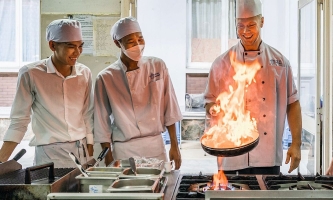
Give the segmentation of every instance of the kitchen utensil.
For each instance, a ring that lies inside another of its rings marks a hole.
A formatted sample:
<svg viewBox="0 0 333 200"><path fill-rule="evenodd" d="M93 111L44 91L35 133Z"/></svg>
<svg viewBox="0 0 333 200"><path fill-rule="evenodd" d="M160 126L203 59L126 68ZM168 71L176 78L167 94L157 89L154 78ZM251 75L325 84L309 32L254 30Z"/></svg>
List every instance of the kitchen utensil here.
<svg viewBox="0 0 333 200"><path fill-rule="evenodd" d="M26 152L26 150L25 149L21 149L13 158L14 159L1 163L0 164L0 175L13 171L17 170L22 169L22 165L17 162Z"/></svg>
<svg viewBox="0 0 333 200"><path fill-rule="evenodd" d="M246 153L250 151L255 148L258 144L259 142L259 137L257 137L257 139L252 142L245 145L240 146L232 148L214 148L203 145L203 144L201 140L201 145L204 151L211 155L221 157L229 157L241 155ZM200 139L202 140L202 138Z"/></svg>
<svg viewBox="0 0 333 200"><path fill-rule="evenodd" d="M101 161L105 158L106 155L109 150L109 148L108 147L104 148L104 149L99 155L96 162L93 167L96 167L99 163Z"/></svg>
<svg viewBox="0 0 333 200"><path fill-rule="evenodd" d="M130 157L129 160L130 165L131 169L135 176L137 175L136 169L136 165L135 161L133 157Z"/></svg>
<svg viewBox="0 0 333 200"><path fill-rule="evenodd" d="M170 173L171 171L174 167L174 161L172 160L173 161L164 162L164 168L166 173Z"/></svg>
<svg viewBox="0 0 333 200"><path fill-rule="evenodd" d="M87 173L84 169L79 160L75 155L74 153L67 151L69 150L63 149L65 151L69 154L70 157L75 163L81 172L85 177L89 177Z"/></svg>

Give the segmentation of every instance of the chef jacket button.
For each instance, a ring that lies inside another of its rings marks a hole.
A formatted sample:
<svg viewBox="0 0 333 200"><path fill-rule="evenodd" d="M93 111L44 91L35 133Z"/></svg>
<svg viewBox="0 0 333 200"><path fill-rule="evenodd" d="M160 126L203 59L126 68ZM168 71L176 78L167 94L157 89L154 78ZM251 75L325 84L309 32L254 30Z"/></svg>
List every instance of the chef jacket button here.
<svg viewBox="0 0 333 200"><path fill-rule="evenodd" d="M263 66L260 67L263 68Z"/></svg>
<svg viewBox="0 0 333 200"><path fill-rule="evenodd" d="M265 101L265 98L263 98L263 101Z"/></svg>
<svg viewBox="0 0 333 200"><path fill-rule="evenodd" d="M264 135L267 135L267 132L264 132Z"/></svg>
<svg viewBox="0 0 333 200"><path fill-rule="evenodd" d="M263 116L264 117L266 117L265 113Z"/></svg>
<svg viewBox="0 0 333 200"><path fill-rule="evenodd" d="M247 55L247 53L244 54Z"/></svg>
<svg viewBox="0 0 333 200"><path fill-rule="evenodd" d="M258 55L260 55L260 52L258 52Z"/></svg>
<svg viewBox="0 0 333 200"><path fill-rule="evenodd" d="M262 81L262 84L266 83L264 82L266 81Z"/></svg>

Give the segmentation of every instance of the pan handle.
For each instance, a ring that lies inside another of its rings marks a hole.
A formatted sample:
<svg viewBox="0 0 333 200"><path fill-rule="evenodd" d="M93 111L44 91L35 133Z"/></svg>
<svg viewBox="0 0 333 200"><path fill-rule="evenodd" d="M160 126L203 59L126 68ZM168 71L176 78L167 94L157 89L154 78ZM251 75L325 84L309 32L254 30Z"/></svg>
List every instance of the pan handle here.
<svg viewBox="0 0 333 200"><path fill-rule="evenodd" d="M21 149L14 157L13 160L18 161L26 152L26 150L25 149Z"/></svg>
<svg viewBox="0 0 333 200"><path fill-rule="evenodd" d="M54 163L52 162L44 164L41 165L35 166L34 166L26 168L25 173L25 184L31 184L31 173L29 172L33 171L38 170L49 167L49 181L50 183L54 181L55 180L54 171Z"/></svg>

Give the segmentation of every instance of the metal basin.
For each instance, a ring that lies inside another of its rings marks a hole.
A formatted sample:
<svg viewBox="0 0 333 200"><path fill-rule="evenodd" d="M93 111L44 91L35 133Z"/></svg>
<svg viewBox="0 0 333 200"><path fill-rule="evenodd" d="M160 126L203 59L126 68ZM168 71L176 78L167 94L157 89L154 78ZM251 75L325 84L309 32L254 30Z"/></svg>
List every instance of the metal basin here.
<svg viewBox="0 0 333 200"><path fill-rule="evenodd" d="M95 193L103 193L107 192L108 187L116 180L118 179L118 175L116 174L101 174L98 173L94 174L89 174L89 177L85 177L81 174L75 178L79 180L81 187L81 192L91 192L92 189Z"/></svg>
<svg viewBox="0 0 333 200"><path fill-rule="evenodd" d="M129 178L133 179L142 178L160 178L162 177L164 173L164 169L148 168L137 168L136 171L137 175L135 175L131 169L132 168L127 168L123 170L123 171L119 176L119 178L123 178L125 179Z"/></svg>
<svg viewBox="0 0 333 200"><path fill-rule="evenodd" d="M256 147L258 145L259 141L259 136L257 139L252 142L242 146L231 148L214 148L203 145L201 141L201 145L204 151L209 154L215 156L223 157L227 157L238 156L246 153L250 151Z"/></svg>
<svg viewBox="0 0 333 200"><path fill-rule="evenodd" d="M114 181L111 186L107 189L110 192L128 192L126 193L134 192L153 193L155 192L157 187L158 187L159 181L159 179L144 179L140 178L142 179L122 179Z"/></svg>
<svg viewBox="0 0 333 200"><path fill-rule="evenodd" d="M88 175L95 174L120 174L123 170L122 168L112 167L91 167L86 170L86 173L87 171Z"/></svg>

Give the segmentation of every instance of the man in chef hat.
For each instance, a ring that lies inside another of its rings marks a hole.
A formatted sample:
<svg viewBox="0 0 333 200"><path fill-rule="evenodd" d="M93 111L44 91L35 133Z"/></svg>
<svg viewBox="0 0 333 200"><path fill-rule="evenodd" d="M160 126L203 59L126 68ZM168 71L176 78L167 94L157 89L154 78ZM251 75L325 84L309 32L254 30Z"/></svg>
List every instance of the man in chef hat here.
<svg viewBox="0 0 333 200"><path fill-rule="evenodd" d="M11 123L4 137L4 142L0 151L0 161L3 162L8 159L17 145L23 138L31 119L32 121L31 125L34 136L28 145L35 146L35 153L34 164L36 165L53 162L56 168L71 167L77 167L68 154L64 149L75 154L79 159L82 164L90 160L93 153L93 137L92 133L93 123L93 102L92 77L89 68L84 65L76 62L82 52L83 43L80 23L78 21L69 19L59 19L51 22L46 29L46 37L49 47L53 53L50 57L27 65L21 68L18 75L17 91L14 100L10 116Z"/></svg>
<svg viewBox="0 0 333 200"><path fill-rule="evenodd" d="M279 174L282 163L283 154L282 143L282 139L286 117L287 117L292 137L292 142L287 154L285 162L286 164L290 163L289 173L298 167L301 157L300 151L302 126L301 121L301 112L298 92L293 79L292 69L288 60L277 50L263 42L261 38L260 31L264 24L264 20L261 9L262 5L260 0L236 0L236 26L239 42L217 58L213 63L210 70L208 83L205 92L206 109L207 113L215 117L219 111L217 107L214 107L217 98L220 93L229 91L229 85L234 85L235 81L233 77L235 74L235 70L233 63L250 66L254 61L259 63L260 66L254 77L254 81L248 86L244 95L244 101L247 109L251 114L251 118L255 118L257 122L257 127L259 134L259 144L251 151L239 156L222 158L218 158L218 168L228 174Z"/></svg>
<svg viewBox="0 0 333 200"><path fill-rule="evenodd" d="M131 17L127 17L121 19L115 23L111 30L111 35L116 46L121 49L121 55L117 61L99 73L96 79L95 89L94 118L94 142L101 143L102 147L110 147L111 141L113 150L106 155L105 164L107 165L114 159L127 159L133 156L157 159L167 161L167 157L163 140L161 133L167 128L170 135L171 144L171 148L169 152L169 158L175 162L175 169L179 169L181 164L181 157L177 140L175 123L181 120L182 117L173 87L166 65L161 58L141 56L145 47L145 41L141 30L139 24L135 18Z"/></svg>

